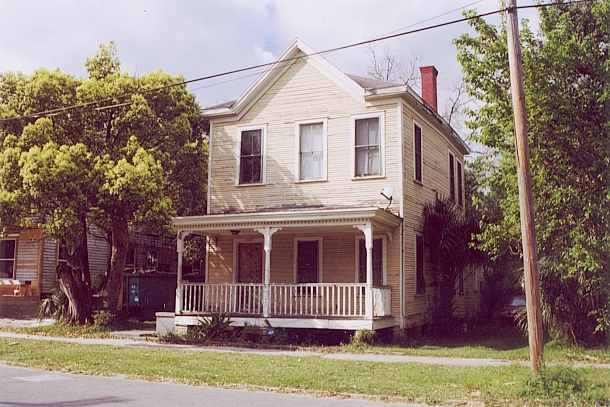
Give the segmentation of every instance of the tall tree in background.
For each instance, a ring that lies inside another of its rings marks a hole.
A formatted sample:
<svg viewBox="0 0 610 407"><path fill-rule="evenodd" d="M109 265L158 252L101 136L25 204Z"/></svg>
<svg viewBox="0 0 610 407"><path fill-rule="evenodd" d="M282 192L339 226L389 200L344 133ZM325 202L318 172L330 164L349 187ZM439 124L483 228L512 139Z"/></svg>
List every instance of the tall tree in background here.
<svg viewBox="0 0 610 407"><path fill-rule="evenodd" d="M93 224L111 236L111 258L106 289L108 306L113 311L121 308L125 264L128 248L130 230L136 225L145 227L147 231L162 232L168 229L170 217L175 214L186 215L205 213L205 202L207 145L201 137L204 127L194 96L187 92L181 76L173 77L159 70L137 78L121 71L115 45L111 42L85 61L89 78L82 80L56 70L40 69L30 76L10 72L0 75L0 117L17 119L0 121L0 134L4 147L0 154L0 224L5 227L24 221L35 223L75 254L72 273L77 285L88 285L89 277L86 247L86 225ZM90 319L90 312L80 305L73 293L70 302L83 313L70 322L82 323ZM61 110L64 106L81 106L75 109ZM54 110L51 114L39 113Z"/></svg>
<svg viewBox="0 0 610 407"><path fill-rule="evenodd" d="M601 333L610 327L608 276L610 272L609 260L610 178L609 170L610 144L610 58L610 0L574 4L565 4L540 8L540 32L536 35L525 25L521 33L525 92L529 129L534 196L535 200L543 309L547 321L554 332L570 342L596 343L603 339ZM486 221L483 225L482 241L486 250L495 257L520 252L520 229L512 114L505 26L495 27L480 19L470 20L477 35L464 35L455 41L469 95L483 102L480 109L470 111L468 124L476 141L488 147L490 151L484 160L488 176L484 188L499 200L484 208L485 199L477 201Z"/></svg>

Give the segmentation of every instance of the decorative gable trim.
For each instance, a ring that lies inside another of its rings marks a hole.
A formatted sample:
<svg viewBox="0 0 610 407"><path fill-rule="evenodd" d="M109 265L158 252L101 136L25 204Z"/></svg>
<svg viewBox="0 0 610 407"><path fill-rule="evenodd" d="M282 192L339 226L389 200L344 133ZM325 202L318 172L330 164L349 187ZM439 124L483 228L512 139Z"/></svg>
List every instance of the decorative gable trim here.
<svg viewBox="0 0 610 407"><path fill-rule="evenodd" d="M296 38L290 45L263 73L242 95L238 100L229 107L218 107L202 110L203 114L211 118L216 117L235 115L234 120L239 120L273 85L295 62L301 59L315 68L343 90L364 106L366 104L364 96L365 92L363 88L345 74L330 63L300 40Z"/></svg>

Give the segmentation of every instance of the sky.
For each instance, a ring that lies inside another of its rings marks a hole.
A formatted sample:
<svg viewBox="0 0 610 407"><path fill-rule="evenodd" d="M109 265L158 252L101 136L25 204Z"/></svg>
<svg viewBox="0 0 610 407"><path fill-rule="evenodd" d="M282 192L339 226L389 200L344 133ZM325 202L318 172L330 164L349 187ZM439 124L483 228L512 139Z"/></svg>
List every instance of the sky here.
<svg viewBox="0 0 610 407"><path fill-rule="evenodd" d="M0 72L19 71L29 75L40 67L59 70L83 78L87 76L84 66L85 58L94 56L100 44L115 42L123 70L133 75L141 75L159 68L173 75L181 74L190 80L274 61L296 37L317 52L372 39L389 34L428 26L459 19L463 9L475 9L481 13L499 10L499 0L214 0L36 0L0 0ZM385 48L406 60L414 54L421 54L421 65L435 65L439 73L439 107L447 95L446 88L461 79L461 70L452 40L464 33L472 33L467 24L463 22L378 43L378 50ZM203 108L238 98L257 77L259 70L246 73L192 83L187 89L193 91ZM364 76L370 63L366 48L362 46L327 54L325 58L346 73ZM536 12L532 10L519 10L519 17L535 20ZM534 0L517 0L520 6L533 4ZM489 22L498 24L498 17L488 17Z"/></svg>

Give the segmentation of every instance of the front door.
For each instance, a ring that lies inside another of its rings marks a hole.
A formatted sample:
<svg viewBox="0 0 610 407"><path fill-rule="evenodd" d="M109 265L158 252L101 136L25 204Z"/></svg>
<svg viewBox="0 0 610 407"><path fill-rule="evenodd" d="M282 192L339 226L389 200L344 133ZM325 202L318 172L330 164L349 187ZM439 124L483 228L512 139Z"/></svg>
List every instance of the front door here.
<svg viewBox="0 0 610 407"><path fill-rule="evenodd" d="M297 252L297 283L318 283L318 276L319 248L317 239L310 241L298 241Z"/></svg>
<svg viewBox="0 0 610 407"><path fill-rule="evenodd" d="M263 283L263 243L238 243L237 283Z"/></svg>

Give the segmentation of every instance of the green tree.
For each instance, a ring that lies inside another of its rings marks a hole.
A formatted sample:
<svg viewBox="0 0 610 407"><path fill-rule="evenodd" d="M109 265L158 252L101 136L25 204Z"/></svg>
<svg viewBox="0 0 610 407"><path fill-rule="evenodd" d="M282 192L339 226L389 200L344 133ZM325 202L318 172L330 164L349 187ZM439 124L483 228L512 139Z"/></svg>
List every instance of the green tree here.
<svg viewBox="0 0 610 407"><path fill-rule="evenodd" d="M482 264L484 259L483 253L476 248L474 239L479 231L477 219L459 208L449 199L437 198L435 202L424 206L422 217L422 227L425 245L431 265L432 272L439 287L438 296L438 301L433 312L434 325L439 332L445 334L452 331L454 327L454 301L459 285L459 278L465 278L464 273L468 267L476 267Z"/></svg>
<svg viewBox="0 0 610 407"><path fill-rule="evenodd" d="M539 7L540 29L536 35L524 23L521 32L524 80L539 253L543 312L554 332L571 342L595 343L602 338L599 333L609 328L608 254L610 247L608 223L610 216L609 136L610 114L609 86L610 0ZM479 196L475 201L484 218L481 240L486 251L496 258L512 253L520 254L520 229L512 114L505 24L495 27L479 18L470 21L476 33L472 36L466 34L455 40L469 94L482 102L479 109L469 111L468 125L473 131L474 139L490 149L483 165L487 174L483 187L488 198Z"/></svg>
<svg viewBox="0 0 610 407"><path fill-rule="evenodd" d="M130 230L136 225L150 232L168 232L171 215L205 214L207 144L202 137L204 127L194 95L187 92L181 76L173 77L159 70L137 78L122 71L113 42L101 46L97 54L84 63L90 76L83 80L56 70L39 69L30 76L9 72L0 75L0 123L0 137L4 144L0 156L0 225L6 227L19 222L35 223L44 229L47 235L56 238L73 256L71 275L74 287L82 286L71 294L68 285L64 288L76 315L69 322L80 323L89 321L91 312L84 300L80 305L78 297L88 297L90 283L86 245L87 225L94 224L110 236L111 256L106 290L109 309L120 310Z"/></svg>

